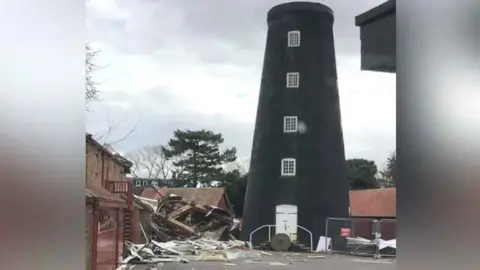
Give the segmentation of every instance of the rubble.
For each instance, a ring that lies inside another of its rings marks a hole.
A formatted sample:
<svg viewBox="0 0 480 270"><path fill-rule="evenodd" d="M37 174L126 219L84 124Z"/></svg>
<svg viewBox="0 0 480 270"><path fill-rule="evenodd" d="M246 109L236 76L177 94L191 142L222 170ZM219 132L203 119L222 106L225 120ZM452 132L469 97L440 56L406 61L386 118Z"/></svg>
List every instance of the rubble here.
<svg viewBox="0 0 480 270"><path fill-rule="evenodd" d="M187 263L193 260L208 261L224 261L229 262L236 259L243 258L257 259L262 257L261 253L253 250L252 245L247 242L236 240L229 233L238 226L229 212L214 206L202 205L186 200L182 197L171 194L158 201L141 197L135 196L136 202L146 207L151 213L148 219L148 228L144 228L140 223L141 230L148 240L146 244L136 244L129 242L125 242L125 246L130 254L122 263L122 267L133 264L147 264L157 268L159 263L168 262L180 262Z"/></svg>
<svg viewBox="0 0 480 270"><path fill-rule="evenodd" d="M377 246L379 250L382 250L388 248L396 249L396 239L388 240L384 240L380 238L379 238L372 240L359 237L354 238L348 237L346 237L347 241L347 246L349 246L357 248L365 246Z"/></svg>
<svg viewBox="0 0 480 270"><path fill-rule="evenodd" d="M165 262L182 262L187 263L194 260L201 261L229 261L241 258L260 258L262 253L252 250L250 245L242 241L235 240L225 241L219 241L208 238L201 238L196 240L160 242L153 240L148 244L135 244L128 242L124 243L131 254L129 263L138 262L148 263Z"/></svg>
<svg viewBox="0 0 480 270"><path fill-rule="evenodd" d="M307 258L316 259L324 259L327 257L320 255L309 255L311 256L307 256Z"/></svg>
<svg viewBox="0 0 480 270"><path fill-rule="evenodd" d="M229 212L214 206L202 205L186 200L182 197L171 194L156 202L153 200L136 196L135 198L151 209L152 213L149 223L152 235L152 239L159 242L166 242L176 240L190 240L197 239L201 237L216 239L228 240L231 231L236 225L232 216Z"/></svg>

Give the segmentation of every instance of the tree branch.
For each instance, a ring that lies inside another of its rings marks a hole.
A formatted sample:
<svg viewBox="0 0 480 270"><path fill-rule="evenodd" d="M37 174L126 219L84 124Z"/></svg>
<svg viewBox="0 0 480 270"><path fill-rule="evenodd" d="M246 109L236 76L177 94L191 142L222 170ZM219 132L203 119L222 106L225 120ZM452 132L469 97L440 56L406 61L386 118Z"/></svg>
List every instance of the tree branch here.
<svg viewBox="0 0 480 270"><path fill-rule="evenodd" d="M116 122L112 122L107 111L106 115L108 126L106 130L102 132L97 132L94 136L94 138L107 148L124 141L128 140L133 134L137 129L141 122L141 120L138 120L129 130L125 135L120 138L115 140L111 140L110 138L115 131L118 130L121 125L125 122L126 116Z"/></svg>
<svg viewBox="0 0 480 270"><path fill-rule="evenodd" d="M85 50L86 54L85 59L85 69L86 83L85 88L87 107L86 109L88 110L88 103L99 100L99 95L100 93L97 87L100 84L93 79L92 73L100 67L95 63L95 58L99 55L101 51L93 49L88 42L85 46Z"/></svg>
<svg viewBox="0 0 480 270"><path fill-rule="evenodd" d="M150 179L158 179L161 177L166 180L172 173L172 169L173 165L171 161L167 159L161 150L161 146L149 146L135 151L127 155L131 158L135 168L132 170L136 172L137 177L144 177Z"/></svg>

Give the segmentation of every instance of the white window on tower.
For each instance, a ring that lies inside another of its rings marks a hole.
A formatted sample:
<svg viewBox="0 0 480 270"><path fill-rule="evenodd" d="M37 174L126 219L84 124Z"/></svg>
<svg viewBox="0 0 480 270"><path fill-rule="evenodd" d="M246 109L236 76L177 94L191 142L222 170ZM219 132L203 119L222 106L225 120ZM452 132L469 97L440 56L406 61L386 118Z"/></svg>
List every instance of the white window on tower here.
<svg viewBox="0 0 480 270"><path fill-rule="evenodd" d="M299 73L297 72L289 72L291 73L287 73L286 78L286 87L289 88L298 88L299 86Z"/></svg>
<svg viewBox="0 0 480 270"><path fill-rule="evenodd" d="M292 31L289 31L288 34L288 47L299 47L300 45L300 31L296 30Z"/></svg>
<svg viewBox="0 0 480 270"><path fill-rule="evenodd" d="M138 181L134 181L136 182L136 186L139 187L141 186L141 181L137 180Z"/></svg>
<svg viewBox="0 0 480 270"><path fill-rule="evenodd" d="M296 160L293 158L286 158L281 160L281 175L284 176L295 176L296 172Z"/></svg>
<svg viewBox="0 0 480 270"><path fill-rule="evenodd" d="M158 187L158 182L156 181L152 181L151 184L152 186L157 187Z"/></svg>
<svg viewBox="0 0 480 270"><path fill-rule="evenodd" d="M142 181L142 186L148 186L148 181L144 181L146 180Z"/></svg>
<svg viewBox="0 0 480 270"><path fill-rule="evenodd" d="M290 133L297 132L298 128L298 117L296 116L285 116L284 119L284 133Z"/></svg>

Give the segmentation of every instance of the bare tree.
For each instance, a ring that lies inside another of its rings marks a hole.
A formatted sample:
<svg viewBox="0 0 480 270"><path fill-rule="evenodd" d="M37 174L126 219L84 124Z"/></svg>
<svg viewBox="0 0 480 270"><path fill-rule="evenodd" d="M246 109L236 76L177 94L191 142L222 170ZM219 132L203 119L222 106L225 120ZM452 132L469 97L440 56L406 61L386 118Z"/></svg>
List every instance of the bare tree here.
<svg viewBox="0 0 480 270"><path fill-rule="evenodd" d="M136 178L160 179L167 179L172 176L172 172L174 171L173 163L164 156L161 145L156 145L152 146L145 147L127 155L128 159L133 162L133 166L131 172L132 176Z"/></svg>
<svg viewBox="0 0 480 270"><path fill-rule="evenodd" d="M99 82L93 79L93 72L101 67L96 63L96 57L102 52L99 50L93 49L88 42L85 46L86 55L85 60L85 66L86 86L85 84L86 100L87 105L86 108L89 112L89 103L100 100L99 99L100 92L98 88ZM131 137L131 136L138 127L141 121L138 121L126 134L119 138L113 139L111 138L114 131L118 129L125 121L125 117L119 121L115 122L110 121L107 114L107 119L108 127L104 130L94 135L94 138L98 141L102 143L105 147L110 148L115 144L126 140Z"/></svg>
<svg viewBox="0 0 480 270"><path fill-rule="evenodd" d="M85 43L85 83L86 105L86 110L89 111L89 104L95 101L99 101L99 97L100 93L98 87L100 83L93 78L93 72L101 68L96 62L96 59L101 52L102 51L92 48L89 43ZM108 127L104 130L92 136L105 147L114 153L113 145L129 139L137 129L140 123L138 120L125 134L118 138L112 138L114 132L125 122L125 117L119 121L113 122L109 120L107 112L107 119Z"/></svg>
<svg viewBox="0 0 480 270"><path fill-rule="evenodd" d="M137 129L141 122L139 119L124 135L118 137L114 137L113 134L124 124L126 117L125 117L120 120L115 122L112 121L111 122L107 114L107 120L108 126L105 130L98 132L94 135L94 138L103 145L108 148L112 148L114 145L124 141L130 139L131 137Z"/></svg>
<svg viewBox="0 0 480 270"><path fill-rule="evenodd" d="M87 43L85 46L86 53L85 62L85 70L86 82L85 89L86 95L87 109L88 111L88 105L90 102L97 101L99 98L98 82L93 79L92 73L100 67L95 63L95 59L100 52L100 50L95 50Z"/></svg>

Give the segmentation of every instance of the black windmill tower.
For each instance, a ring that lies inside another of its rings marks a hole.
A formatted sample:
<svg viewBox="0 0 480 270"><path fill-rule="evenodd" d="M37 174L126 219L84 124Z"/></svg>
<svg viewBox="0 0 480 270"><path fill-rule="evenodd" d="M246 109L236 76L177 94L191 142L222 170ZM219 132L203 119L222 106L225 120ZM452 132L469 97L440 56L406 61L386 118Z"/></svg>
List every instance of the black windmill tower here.
<svg viewBox="0 0 480 270"><path fill-rule="evenodd" d="M322 4L309 2L291 2L276 6L269 10L267 17L268 29L262 76L244 210L242 236L244 240L248 240L252 231L265 224L275 224L275 210L277 205L285 204L296 205L298 210L297 224L306 228L312 232L314 246L318 241L319 237L325 234L326 217L348 217L349 189L345 173L345 158L338 89L333 29L334 15L330 8ZM268 238L268 229L255 232L252 239L253 244L265 243ZM310 242L309 235L298 230L298 242L308 246Z"/></svg>

